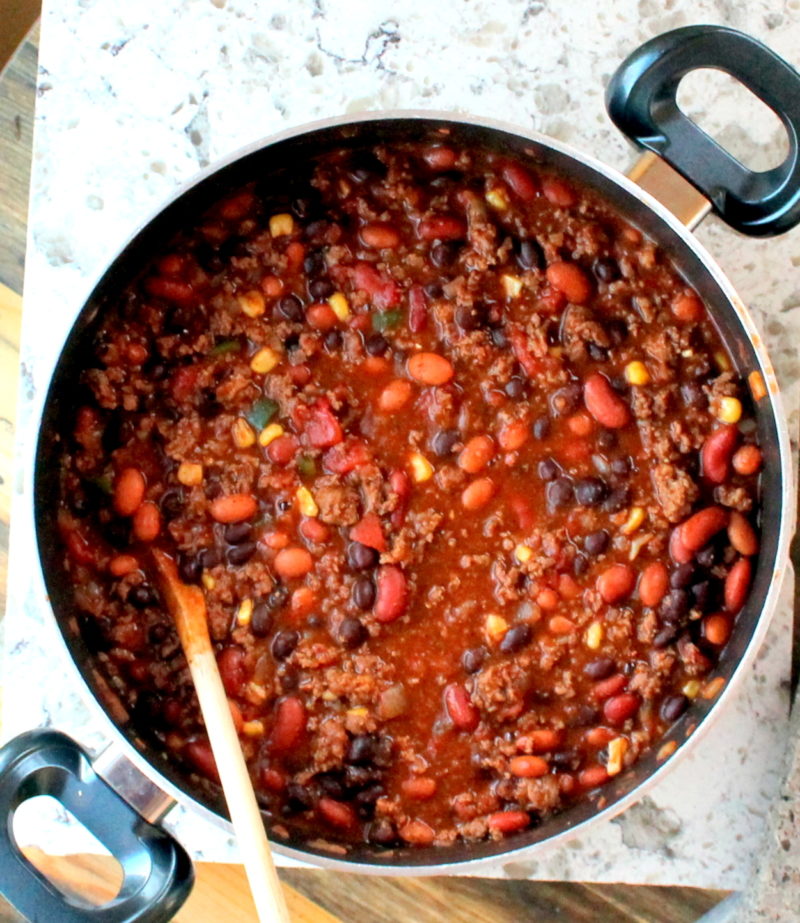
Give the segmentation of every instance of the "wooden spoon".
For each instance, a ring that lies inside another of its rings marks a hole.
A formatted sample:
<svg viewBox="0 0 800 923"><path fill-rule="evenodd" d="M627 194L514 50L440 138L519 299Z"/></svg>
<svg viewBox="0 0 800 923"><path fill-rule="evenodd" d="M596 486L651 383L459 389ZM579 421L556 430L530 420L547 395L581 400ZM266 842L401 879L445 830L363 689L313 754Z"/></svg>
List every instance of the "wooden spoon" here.
<svg viewBox="0 0 800 923"><path fill-rule="evenodd" d="M209 635L204 595L199 587L182 583L173 559L155 548L152 554L169 611L174 619L195 686L209 739L252 893L259 920L291 923L281 884L278 878L264 826L233 721Z"/></svg>

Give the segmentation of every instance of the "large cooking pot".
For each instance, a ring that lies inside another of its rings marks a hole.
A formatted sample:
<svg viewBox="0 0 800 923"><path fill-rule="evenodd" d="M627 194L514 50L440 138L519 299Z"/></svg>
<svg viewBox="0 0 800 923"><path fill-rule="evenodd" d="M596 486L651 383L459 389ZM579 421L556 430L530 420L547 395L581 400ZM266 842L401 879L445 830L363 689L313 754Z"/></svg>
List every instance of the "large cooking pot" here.
<svg viewBox="0 0 800 923"><path fill-rule="evenodd" d="M552 139L492 122L442 114L407 112L335 119L290 130L239 152L195 179L132 237L102 277L75 322L56 366L43 412L35 467L35 517L41 563L57 626L91 702L106 723L112 743L92 759L70 739L53 730L32 731L13 740L0 753L0 892L23 913L36 920L159 920L171 917L192 888L192 866L184 849L158 825L176 802L230 832L224 805L168 763L125 722L115 723L109 690L98 677L76 623L54 515L60 433L69 414L72 387L89 354L93 332L104 312L166 238L228 191L258 177L269 177L279 211L285 180L331 149L364 147L403 140L428 141L446 135L452 145L497 148L524 162L548 165L597 191L656 242L710 307L741 376L755 384L755 416L766 463L762 480L762 545L751 593L716 669L718 695L697 700L668 733L662 745L604 786L594 802L584 801L532 829L501 841L441 848L380 850L364 845L336 855L319 843L275 844L277 853L341 870L378 873L421 874L475 871L494 858L554 845L593 824L620 812L663 776L690 747L696 746L751 661L766 631L787 562L795 510L789 439L774 372L747 310L715 263L690 231L711 209L740 232L758 236L781 233L800 221L800 167L797 136L800 129L800 76L759 42L734 30L713 26L692 26L667 33L645 44L622 64L608 85L607 102L611 118L634 142L648 150L629 178ZM53 794L117 856L125 873L123 888L111 905L87 910L69 902L26 861L13 839L11 817L23 800L37 794ZM687 72L700 67L718 68L738 78L779 115L789 135L790 153L782 165L761 174L746 170L681 113L676 102L677 85Z"/></svg>

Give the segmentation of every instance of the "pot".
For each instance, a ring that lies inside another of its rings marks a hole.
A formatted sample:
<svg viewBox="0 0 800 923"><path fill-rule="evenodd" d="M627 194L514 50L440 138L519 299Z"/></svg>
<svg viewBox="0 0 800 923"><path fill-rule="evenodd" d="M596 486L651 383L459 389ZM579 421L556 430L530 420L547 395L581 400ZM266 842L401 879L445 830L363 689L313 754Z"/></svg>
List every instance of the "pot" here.
<svg viewBox="0 0 800 923"><path fill-rule="evenodd" d="M800 125L800 76L759 42L734 30L713 26L693 26L669 32L645 44L622 64L608 85L607 104L612 119L638 146L649 149L628 177L556 141L494 122L426 112L403 112L334 119L290 130L240 151L198 177L132 236L97 284L71 330L54 372L42 417L35 472L35 516L40 559L58 630L90 702L106 723L112 743L93 759L68 737L52 730L32 731L13 740L0 751L0 816L6 820L0 833L0 893L31 919L165 920L173 915L191 890L193 872L187 853L159 824L176 802L230 832L224 806L172 767L126 723L115 724L113 695L94 671L70 604L70 588L59 562L60 546L51 501L57 494L59 434L70 400L70 385L83 364L99 317L159 244L186 221L231 189L257 176L269 176L275 189L297 168L330 149L404 140L426 141L446 135L452 144L500 149L523 161L548 165L595 189L669 254L677 267L710 307L741 376L764 386L754 403L759 439L765 458L762 492L763 541L751 593L716 669L720 692L712 699L699 698L667 734L661 746L604 786L597 802L584 801L534 828L502 841L442 848L379 850L369 846L354 847L344 856L318 843L274 844L277 853L326 867L358 872L403 875L473 873L502 854L505 859L553 846L624 809L662 778L685 752L699 744L713 717L721 711L764 637L787 562L795 507L788 433L774 372L748 311L691 230L711 209L740 232L761 237L786 231L800 221L800 165L797 136ZM70 903L25 861L11 834L10 816L23 800L39 793L55 796L118 858L126 875L119 896L104 908L84 909ZM778 113L790 137L790 154L781 166L758 175L745 169L682 114L675 103L678 83L687 72L700 67L716 67L733 75Z"/></svg>

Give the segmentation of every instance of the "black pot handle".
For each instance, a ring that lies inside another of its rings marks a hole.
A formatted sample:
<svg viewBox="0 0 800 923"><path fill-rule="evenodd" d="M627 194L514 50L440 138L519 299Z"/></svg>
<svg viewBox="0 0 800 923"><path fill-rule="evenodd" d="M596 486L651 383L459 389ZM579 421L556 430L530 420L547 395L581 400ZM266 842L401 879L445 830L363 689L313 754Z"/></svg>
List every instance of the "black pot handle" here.
<svg viewBox="0 0 800 923"><path fill-rule="evenodd" d="M100 922L105 923L159 922L170 920L187 898L193 883L194 875L191 860L180 844L164 831L145 821L95 773L85 751L64 734L49 730L36 730L17 737L0 749L0 893L21 913L31 921L70 923ZM122 866L124 877L119 894L109 903L93 907L73 901L56 888L24 857L13 836L13 813L24 801L36 795L50 795L70 811L112 854Z"/></svg>
<svg viewBox="0 0 800 923"><path fill-rule="evenodd" d="M711 200L714 209L732 228L752 236L771 236L788 230L800 221L800 159L798 155L798 134L800 130L800 75L787 63L755 38L726 27L711 25L695 25L673 30L650 40L628 57L613 75L606 92L606 104L611 119L634 143L658 154ZM782 164L765 172L749 171L679 110L676 100L678 85L686 74L697 68L717 68L736 78L776 113L788 133L789 154Z"/></svg>

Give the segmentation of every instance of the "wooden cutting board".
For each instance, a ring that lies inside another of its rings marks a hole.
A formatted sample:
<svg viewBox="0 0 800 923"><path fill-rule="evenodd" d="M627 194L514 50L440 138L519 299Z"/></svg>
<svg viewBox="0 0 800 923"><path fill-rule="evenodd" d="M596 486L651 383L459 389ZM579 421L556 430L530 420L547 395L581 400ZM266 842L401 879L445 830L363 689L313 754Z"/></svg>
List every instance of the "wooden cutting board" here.
<svg viewBox="0 0 800 923"><path fill-rule="evenodd" d="M389 878L316 871L282 870L280 874L295 923L486 923L524 923L692 923L724 897L724 892L696 889L450 878ZM21 290L34 105L38 32L34 31L20 48L8 69L0 77L0 238L0 613L5 609L8 539L18 368L19 334L22 312ZM220 919L244 923L256 920L242 866L198 863L196 884L188 901L175 918L180 923L219 923ZM89 855L51 857L39 849L28 850L31 860L64 891L102 903L117 892L120 870L110 859ZM0 923L21 920L0 898Z"/></svg>

